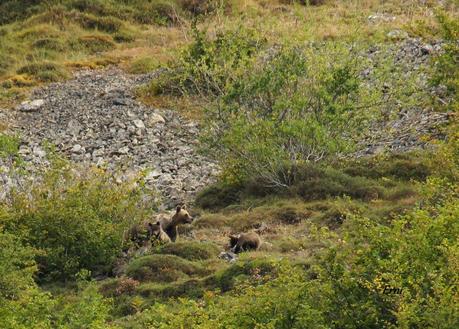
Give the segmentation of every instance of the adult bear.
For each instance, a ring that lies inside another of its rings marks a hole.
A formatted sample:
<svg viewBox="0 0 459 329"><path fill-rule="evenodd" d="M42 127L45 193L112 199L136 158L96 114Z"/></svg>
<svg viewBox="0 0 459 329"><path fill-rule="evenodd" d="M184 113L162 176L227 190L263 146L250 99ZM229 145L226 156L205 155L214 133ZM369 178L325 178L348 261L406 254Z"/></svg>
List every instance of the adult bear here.
<svg viewBox="0 0 459 329"><path fill-rule="evenodd" d="M170 218L162 214L158 216L158 222L160 222L162 230L167 234L172 242L175 242L178 236L178 231L177 229L179 225L187 224L191 224L193 222L193 218L188 212L185 207L178 206L174 215Z"/></svg>

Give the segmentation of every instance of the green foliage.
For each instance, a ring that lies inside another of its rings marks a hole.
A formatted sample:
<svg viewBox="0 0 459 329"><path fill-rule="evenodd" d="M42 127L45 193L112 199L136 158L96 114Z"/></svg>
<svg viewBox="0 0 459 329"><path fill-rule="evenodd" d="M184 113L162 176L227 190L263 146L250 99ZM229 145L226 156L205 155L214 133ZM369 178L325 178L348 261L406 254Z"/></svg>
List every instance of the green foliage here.
<svg viewBox="0 0 459 329"><path fill-rule="evenodd" d="M107 36L99 35L88 35L79 38L71 42L72 48L79 49L83 49L88 52L92 54L93 53L97 53L110 50L115 48L116 46L111 37Z"/></svg>
<svg viewBox="0 0 459 329"><path fill-rule="evenodd" d="M46 1L32 0L4 0L0 5L0 25L13 22L17 20L23 20L35 14L50 11L60 6L69 12L75 10L92 15L92 20L102 22L102 28L108 26L104 22L108 17L113 16L110 20L117 18L128 20L135 23L150 24L154 23L163 25L175 23L179 20L181 16L188 17L210 13L219 8L224 2L217 0L206 0L202 1L190 0L157 0L153 1L133 0L50 0ZM95 27L100 28L97 22ZM114 26L111 22L109 25Z"/></svg>
<svg viewBox="0 0 459 329"><path fill-rule="evenodd" d="M260 48L262 41L253 30L249 30L241 27L237 30L223 31L218 32L214 39L210 39L204 32L200 31L194 25L193 30L194 42L184 50L178 60L169 71L162 76L159 81L153 82L150 88L153 94L192 95L198 95L202 97L215 97L221 95L225 92L225 88L239 77L241 73L241 69L246 66L255 52Z"/></svg>
<svg viewBox="0 0 459 329"><path fill-rule="evenodd" d="M132 261L128 266L126 274L136 280L143 281L150 281L150 280L167 282L176 280L186 278L190 275L206 273L206 270L201 265L174 255L165 255L152 255L140 257Z"/></svg>
<svg viewBox="0 0 459 329"><path fill-rule="evenodd" d="M17 155L19 148L19 139L16 137L0 133L0 158L10 157L13 156Z"/></svg>
<svg viewBox="0 0 459 329"><path fill-rule="evenodd" d="M129 68L129 72L134 74L138 74L147 73L152 71L158 68L158 63L155 59L148 57L143 57L145 58L140 58L131 63Z"/></svg>
<svg viewBox="0 0 459 329"><path fill-rule="evenodd" d="M63 79L69 76L68 75L67 71L60 66L54 63L48 62L40 62L38 63L33 63L27 64L19 68L17 71L18 74L27 74L34 77L38 80L44 82L55 82Z"/></svg>
<svg viewBox="0 0 459 329"><path fill-rule="evenodd" d="M219 296L208 294L204 304L183 298L178 306L156 305L137 318L138 325L165 328L315 328L392 328L435 327L454 328L459 324L457 299L459 295L458 257L459 211L457 198L443 206L437 206L429 210L418 209L397 219L388 227L361 217L350 218L343 228L343 238L322 253L317 262L307 269L291 265L287 262L280 266L276 264L278 274L265 282L260 271L251 272L249 282L253 284L246 285L239 281L237 292ZM229 268L221 278L234 278L241 268L237 263ZM383 290L388 287L401 288L402 294L389 294ZM199 318L199 322L190 322L190 313Z"/></svg>
<svg viewBox="0 0 459 329"><path fill-rule="evenodd" d="M58 310L57 317L57 322L60 324L55 328L69 329L92 328L96 329L115 328L117 327L108 323L110 312L112 308L112 302L110 299L104 298L98 293L95 285L91 284L81 292L76 299L69 303L64 304L63 308Z"/></svg>
<svg viewBox="0 0 459 329"><path fill-rule="evenodd" d="M249 179L242 183L227 185L219 183L205 189L197 196L196 204L204 209L218 210L240 202L251 197L266 197L276 195L284 197L299 197L305 200L322 200L327 198L348 196L352 198L367 201L379 199L399 200L416 194L413 185L406 181L420 178L425 180L425 175L432 170L424 163L418 163L407 159L399 161L394 160L389 166L385 161L375 162L367 166L365 160L359 161L349 164L344 169L337 169L331 166L325 166L306 164L299 166L289 172L289 186L285 189L280 189L275 186L270 187L269 182L257 177ZM402 169L397 172L397 168Z"/></svg>
<svg viewBox="0 0 459 329"><path fill-rule="evenodd" d="M437 57L435 65L436 70L432 82L435 85L442 85L447 87L448 96L453 98L449 105L453 110L457 110L459 105L458 104L457 96L459 92L459 46L457 42L459 38L459 24L457 18L458 17L450 16L443 12L439 12L437 16L438 21L439 21L444 41L443 52Z"/></svg>
<svg viewBox="0 0 459 329"><path fill-rule="evenodd" d="M0 300L17 298L22 292L34 286L33 274L36 272L37 268L34 260L36 253L33 248L22 245L19 238L11 234L2 232L4 228L0 227Z"/></svg>
<svg viewBox="0 0 459 329"><path fill-rule="evenodd" d="M227 86L218 102L207 111L208 121L205 141L215 157L222 161L228 180L238 180L255 176L259 177L266 186L285 188L291 186L293 179L292 174L304 163L321 161L330 156L350 150L352 142L365 130L367 119L372 116L377 116L378 111L368 111L369 104L368 91L358 75L361 62L357 63L358 52L343 45L335 44L319 48L309 47L302 49L291 47L282 47L272 50L266 55L268 58L261 57L255 65L248 68L251 74L246 74Z"/></svg>
<svg viewBox="0 0 459 329"><path fill-rule="evenodd" d="M422 181L434 173L434 166L429 161L434 155L429 152L422 153L424 154L410 153L396 154L380 157L367 157L358 159L354 159L342 165L344 173L353 176L361 176L369 178L379 178L388 177L401 180L417 180Z"/></svg>
<svg viewBox="0 0 459 329"><path fill-rule="evenodd" d="M32 246L40 251L36 258L39 264L41 280L70 280L82 269L103 273L109 272L113 261L122 250L124 232L132 223L142 220L148 211L141 201L142 190L133 188L129 183L115 186L108 176L100 172L92 171L80 174L64 165L50 170L43 178L42 182L32 186L28 192L19 192L14 194L10 204L3 205L0 220L6 231L18 235L23 242Z"/></svg>
<svg viewBox="0 0 459 329"><path fill-rule="evenodd" d="M224 208L232 204L237 203L240 199L241 186L233 184L232 185L219 183L221 184L215 184L202 190L196 197L196 205L204 209L219 209Z"/></svg>
<svg viewBox="0 0 459 329"><path fill-rule="evenodd" d="M204 260L216 257L220 251L218 247L214 244L210 242L200 242L194 241L192 242L179 242L167 244L161 246L157 248L156 253L162 254L166 254L175 255L180 257L191 261L200 260Z"/></svg>

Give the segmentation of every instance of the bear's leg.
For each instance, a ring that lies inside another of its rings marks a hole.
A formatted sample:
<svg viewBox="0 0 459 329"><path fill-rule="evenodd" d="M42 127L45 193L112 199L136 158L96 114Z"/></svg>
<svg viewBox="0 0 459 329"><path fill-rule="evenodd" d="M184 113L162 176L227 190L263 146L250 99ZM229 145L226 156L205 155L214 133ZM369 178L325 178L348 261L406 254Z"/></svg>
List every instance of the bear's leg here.
<svg viewBox="0 0 459 329"><path fill-rule="evenodd" d="M177 231L177 227L173 227L171 228L167 228L165 232L169 237L172 242L175 242L178 234Z"/></svg>

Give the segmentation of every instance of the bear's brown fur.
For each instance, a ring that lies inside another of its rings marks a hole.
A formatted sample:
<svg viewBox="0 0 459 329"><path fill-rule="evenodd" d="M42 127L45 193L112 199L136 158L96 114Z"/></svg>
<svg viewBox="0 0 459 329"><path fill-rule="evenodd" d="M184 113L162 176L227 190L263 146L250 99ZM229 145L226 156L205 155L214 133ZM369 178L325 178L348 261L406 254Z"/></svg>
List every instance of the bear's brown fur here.
<svg viewBox="0 0 459 329"><path fill-rule="evenodd" d="M156 224L148 223L149 229L150 233L151 231L150 239L153 239L162 243L167 243L172 242L170 238L162 228L160 220L155 223Z"/></svg>
<svg viewBox="0 0 459 329"><path fill-rule="evenodd" d="M178 236L177 226L184 224L192 224L193 220L192 216L188 212L185 207L178 206L175 213L171 218L167 218L163 217L159 219L161 226L164 231L169 237L172 242L175 242Z"/></svg>
<svg viewBox="0 0 459 329"><path fill-rule="evenodd" d="M243 233L236 235L230 235L230 247L232 252L237 253L250 250L258 250L262 242L260 237L257 233L253 232L249 232L247 233Z"/></svg>

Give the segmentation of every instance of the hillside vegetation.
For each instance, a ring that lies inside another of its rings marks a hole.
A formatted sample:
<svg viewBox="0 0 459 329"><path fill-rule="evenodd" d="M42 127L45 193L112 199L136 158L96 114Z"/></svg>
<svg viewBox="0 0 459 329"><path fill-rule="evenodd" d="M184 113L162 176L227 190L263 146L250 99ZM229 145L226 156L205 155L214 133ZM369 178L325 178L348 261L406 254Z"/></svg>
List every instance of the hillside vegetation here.
<svg viewBox="0 0 459 329"><path fill-rule="evenodd" d="M23 100L34 86L68 80L76 70L118 66L132 74L152 73L152 80L135 91L138 99L151 106L170 109L200 123L199 151L217 161L221 169L215 183L200 191L189 208L196 221L179 229L179 241L142 248L128 238L131 227L140 227L162 209L155 194L146 184L146 172L121 182L102 166L88 168L64 158L48 140L46 170L31 171L21 146L23 136L13 133L14 128L0 121L0 177L21 177L23 184L0 196L0 323L2 328L203 328L248 328L459 328L459 136L457 123L459 80L459 7L456 1L219 0L26 0L5 0L0 3L0 107L11 108ZM240 254L231 263L218 255L228 250L229 234L257 231L264 242L259 250ZM422 113L435 113L448 119L435 127L400 126L401 119ZM380 151L382 136L389 147Z"/></svg>

